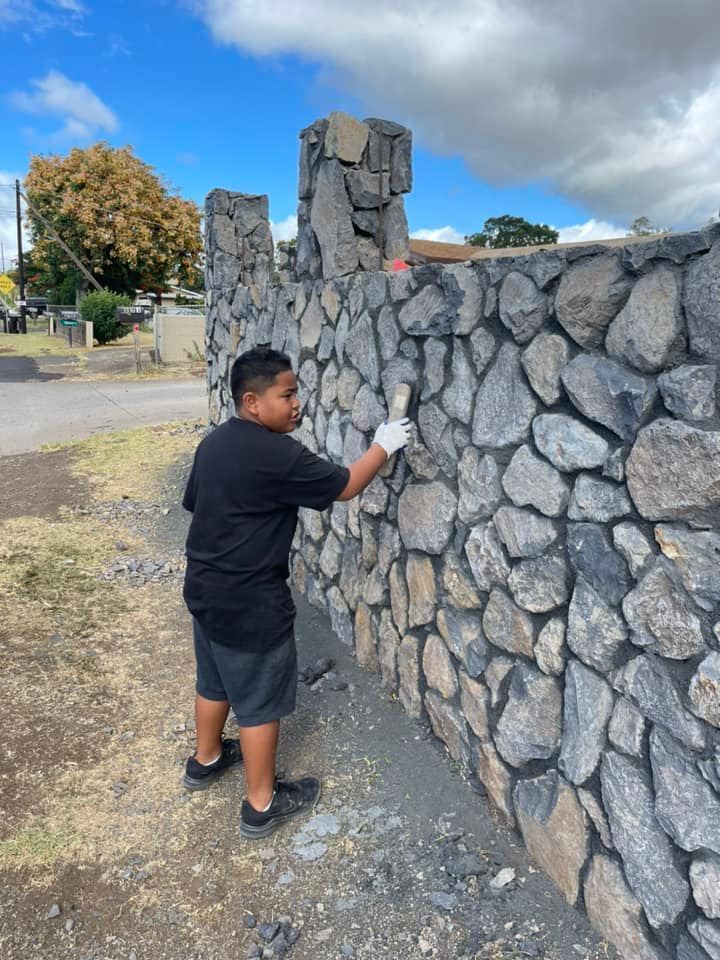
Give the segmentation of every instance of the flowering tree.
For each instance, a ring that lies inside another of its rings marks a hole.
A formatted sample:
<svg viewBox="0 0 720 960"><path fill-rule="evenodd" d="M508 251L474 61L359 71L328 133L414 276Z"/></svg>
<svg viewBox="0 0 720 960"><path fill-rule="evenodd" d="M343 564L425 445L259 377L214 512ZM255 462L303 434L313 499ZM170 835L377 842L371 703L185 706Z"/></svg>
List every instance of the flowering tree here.
<svg viewBox="0 0 720 960"><path fill-rule="evenodd" d="M192 202L181 198L157 175L152 167L136 157L131 147L115 148L103 141L85 149L74 148L66 155L36 155L31 158L30 169L25 181L25 191L31 204L52 226L103 287L119 293L134 294L136 290L163 290L171 280L194 289L201 281L198 267L202 246L199 208ZM52 238L39 217L28 208L33 247L32 256L34 267L43 275L35 285L57 290L73 285L83 289L87 284L68 256Z"/></svg>

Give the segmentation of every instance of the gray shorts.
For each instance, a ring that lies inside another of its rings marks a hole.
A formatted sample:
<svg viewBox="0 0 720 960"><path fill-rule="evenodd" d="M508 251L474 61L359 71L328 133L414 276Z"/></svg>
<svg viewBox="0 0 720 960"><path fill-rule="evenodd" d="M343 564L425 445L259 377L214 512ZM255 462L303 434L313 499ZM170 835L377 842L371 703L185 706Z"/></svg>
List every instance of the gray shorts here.
<svg viewBox="0 0 720 960"><path fill-rule="evenodd" d="M295 639L292 633L286 642L266 652L247 651L213 642L204 633L199 623L193 619L194 644L197 669L196 692L205 699L219 701L226 700L231 704L238 726L256 726L279 719L292 713L295 707L298 677Z"/></svg>

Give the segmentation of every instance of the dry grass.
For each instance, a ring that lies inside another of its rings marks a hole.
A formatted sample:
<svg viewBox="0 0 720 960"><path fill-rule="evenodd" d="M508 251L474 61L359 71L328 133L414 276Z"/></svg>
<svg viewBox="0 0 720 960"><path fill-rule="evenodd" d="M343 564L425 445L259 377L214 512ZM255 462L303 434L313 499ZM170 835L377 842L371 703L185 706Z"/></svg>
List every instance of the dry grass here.
<svg viewBox="0 0 720 960"><path fill-rule="evenodd" d="M194 433L177 432L177 423L154 427L147 427L112 433L100 434L85 440L47 446L43 449L51 450L70 447L76 454L72 468L73 473L89 482L97 500L111 500L126 496L142 500L151 500L161 492L163 474L168 465L184 455L188 455L197 447L198 437Z"/></svg>
<svg viewBox="0 0 720 960"><path fill-rule="evenodd" d="M26 334L0 334L0 354L34 358L48 355L85 357L88 351L83 347L79 346L68 347L67 343L58 337L48 335L41 332L30 332Z"/></svg>

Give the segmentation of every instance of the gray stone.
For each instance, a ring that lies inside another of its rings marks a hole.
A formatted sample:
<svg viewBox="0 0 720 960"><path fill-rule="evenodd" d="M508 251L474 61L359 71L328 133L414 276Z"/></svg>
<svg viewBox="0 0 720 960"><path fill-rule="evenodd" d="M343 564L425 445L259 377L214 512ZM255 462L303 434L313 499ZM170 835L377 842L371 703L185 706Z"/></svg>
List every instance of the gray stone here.
<svg viewBox="0 0 720 960"><path fill-rule="evenodd" d="M603 467L602 471L602 475L621 483L625 478L625 450L621 447L617 447L609 456Z"/></svg>
<svg viewBox="0 0 720 960"><path fill-rule="evenodd" d="M535 418L533 425L533 436L540 452L558 469L567 472L600 467L605 463L609 453L609 447L606 441L596 433L576 419L563 414L543 414Z"/></svg>
<svg viewBox="0 0 720 960"><path fill-rule="evenodd" d="M679 582L670 562L663 557L657 559L638 585L624 598L622 606L625 617L631 629L631 639L634 644L648 648L664 657L683 660L706 651L702 630L702 623L691 600Z"/></svg>
<svg viewBox="0 0 720 960"><path fill-rule="evenodd" d="M666 954L652 944L646 932L640 905L627 886L621 867L614 861L599 853L593 857L585 880L584 893L585 906L592 926L606 940L616 947L620 955L631 960L667 960Z"/></svg>
<svg viewBox="0 0 720 960"><path fill-rule="evenodd" d="M645 572L653 558L654 554L650 541L636 524L626 521L615 526L612 531L614 547L624 556L630 570L631 575L637 579Z"/></svg>
<svg viewBox="0 0 720 960"><path fill-rule="evenodd" d="M351 615L349 609L339 588L335 586L331 586L327 593L328 607L330 617L333 630L341 641L348 646L352 646L353 640L353 624Z"/></svg>
<svg viewBox="0 0 720 960"><path fill-rule="evenodd" d="M553 618L546 623L540 632L533 651L536 663L543 673L552 676L561 676L564 670L567 653L565 645L565 639L566 629L564 621L559 618Z"/></svg>
<svg viewBox="0 0 720 960"><path fill-rule="evenodd" d="M712 652L701 662L692 678L689 689L689 695L694 713L712 725L720 728L720 653Z"/></svg>
<svg viewBox="0 0 720 960"><path fill-rule="evenodd" d="M444 267L442 276L443 286L457 311L457 318L453 323L453 332L457 335L466 335L472 332L480 320L482 313L484 293L475 269L460 263L455 263Z"/></svg>
<svg viewBox="0 0 720 960"><path fill-rule="evenodd" d="M521 355L521 363L531 385L540 398L546 405L551 406L559 400L563 392L560 377L562 371L570 359L570 346L563 337L555 334L539 333Z"/></svg>
<svg viewBox="0 0 720 960"><path fill-rule="evenodd" d="M693 421L702 421L714 417L716 410L716 396L717 368L713 365L693 365L687 364L661 374L658 379L658 384L663 401L667 409L681 419Z"/></svg>
<svg viewBox="0 0 720 960"><path fill-rule="evenodd" d="M431 633L426 640L423 655L423 669L428 685L439 692L447 700L451 699L458 693L458 686L457 675L449 652L440 636Z"/></svg>
<svg viewBox="0 0 720 960"><path fill-rule="evenodd" d="M552 880L570 904L576 903L580 887L580 874L588 854L588 833L585 815L572 788L554 770L542 776L519 782L515 788L513 795L518 824L530 857Z"/></svg>
<svg viewBox="0 0 720 960"><path fill-rule="evenodd" d="M337 400L341 409L346 410L351 410L354 403L354 399L362 381L358 372L354 368L344 367L340 372L337 379Z"/></svg>
<svg viewBox="0 0 720 960"><path fill-rule="evenodd" d="M422 480L432 480L436 477L439 470L439 466L425 445L419 441L417 425L412 424L407 445L403 450L403 457L415 477Z"/></svg>
<svg viewBox="0 0 720 960"><path fill-rule="evenodd" d="M433 402L420 405L418 417L418 423L422 437L428 450L443 472L449 476L455 476L458 457L453 438L453 424L443 410Z"/></svg>
<svg viewBox="0 0 720 960"><path fill-rule="evenodd" d="M508 701L497 724L495 743L498 751L505 761L514 767L520 767L533 760L546 760L554 754L560 743L561 728L562 694L558 681L541 673L534 667L518 662L513 669L508 690Z"/></svg>
<svg viewBox="0 0 720 960"><path fill-rule="evenodd" d="M391 191L396 194L409 192L412 187L412 134L410 130L406 130L398 136L393 138L390 164L391 180Z"/></svg>
<svg viewBox="0 0 720 960"><path fill-rule="evenodd" d="M655 538L665 557L672 561L678 572L686 589L697 597L714 602L720 601L720 535L711 531L694 531L679 525L659 524L655 528Z"/></svg>
<svg viewBox="0 0 720 960"><path fill-rule="evenodd" d="M519 608L503 590L492 589L482 619L483 628L486 636L494 645L511 653L520 654L532 659L533 651L533 625L531 617L523 610Z"/></svg>
<svg viewBox="0 0 720 960"><path fill-rule="evenodd" d="M325 443L327 453L334 461L339 463L342 459L343 453L343 439L341 427L341 416L338 410L335 410L329 419L328 423Z"/></svg>
<svg viewBox="0 0 720 960"><path fill-rule="evenodd" d="M362 510L374 516L382 516L386 514L389 496L389 492L388 488L380 476L376 476L366 488L361 495L360 500L360 505Z"/></svg>
<svg viewBox="0 0 720 960"><path fill-rule="evenodd" d="M628 662L610 676L611 683L616 690L633 700L647 719L669 731L677 738L694 750L703 750L707 738L702 724L685 709L668 664L651 654L643 654Z"/></svg>
<svg viewBox="0 0 720 960"><path fill-rule="evenodd" d="M411 635L406 635L402 639L398 653L399 693L399 698L405 710L412 719L419 719L423 716L422 675L421 667L422 649L420 641Z"/></svg>
<svg viewBox="0 0 720 960"><path fill-rule="evenodd" d="M614 699L612 690L603 678L577 661L570 661L565 673L563 731L562 744L558 765L569 781L576 785L583 784L594 772L598 764L605 742L606 727L612 711Z"/></svg>
<svg viewBox="0 0 720 960"><path fill-rule="evenodd" d="M441 390L445 381L445 371L444 367L447 348L444 340L429 338L424 343L425 365L421 401L425 402Z"/></svg>
<svg viewBox="0 0 720 960"><path fill-rule="evenodd" d="M483 684L468 676L464 671L460 669L459 676L460 692L462 709L468 723L475 734L482 742L490 742L490 706L488 690Z"/></svg>
<svg viewBox="0 0 720 960"><path fill-rule="evenodd" d="M545 613L567 603L569 596L569 571L564 557L560 555L526 559L515 565L508 579L508 586L516 602L525 609L534 613Z"/></svg>
<svg viewBox="0 0 720 960"><path fill-rule="evenodd" d="M378 271L380 268L381 258L379 249L373 239L365 236L358 236L357 241L359 264L361 271Z"/></svg>
<svg viewBox="0 0 720 960"><path fill-rule="evenodd" d="M339 364L342 365L344 361L345 345L350 325L350 318L347 310L342 309L338 320L335 337L335 350L337 358Z"/></svg>
<svg viewBox="0 0 720 960"><path fill-rule="evenodd" d="M683 352L686 345L680 298L680 278L671 268L658 268L640 278L634 286L624 307L610 326L605 342L606 349L609 354L646 373L660 371Z"/></svg>
<svg viewBox="0 0 720 960"><path fill-rule="evenodd" d="M408 556L406 568L406 577L409 596L409 615L408 623L411 628L429 623L434 619L437 599L434 571L431 560L427 557L412 553Z"/></svg>
<svg viewBox="0 0 720 960"><path fill-rule="evenodd" d="M500 542L494 524L490 523L477 524L472 530L465 545L465 551L475 580L479 588L484 591L490 591L494 585L504 585L510 573L510 566L507 560L504 549Z"/></svg>
<svg viewBox="0 0 720 960"><path fill-rule="evenodd" d="M570 486L567 480L552 466L535 455L529 446L523 445L514 454L502 479L502 485L506 493L516 506L532 505L547 516L556 517L564 512L570 496Z"/></svg>
<svg viewBox="0 0 720 960"><path fill-rule="evenodd" d="M346 428L343 449L343 463L349 465L353 463L362 456L367 451L368 445L364 435L357 431L351 423ZM357 500L351 501L349 509L353 508L353 502L359 510L359 504Z"/></svg>
<svg viewBox="0 0 720 960"><path fill-rule="evenodd" d="M340 588L350 609L354 611L357 607L364 590L366 578L366 572L361 568L360 547L356 541L349 539L344 546L342 561L342 570L339 582Z"/></svg>
<svg viewBox="0 0 720 960"><path fill-rule="evenodd" d="M478 376L483 374L490 362L495 351L496 341L492 334L485 327L478 327L472 333L469 338L473 363Z"/></svg>
<svg viewBox="0 0 720 960"><path fill-rule="evenodd" d="M581 353L565 367L561 375L562 382L574 406L588 418L604 425L622 439L631 439L651 409L657 393L657 387L652 379L633 372L614 360Z"/></svg>
<svg viewBox="0 0 720 960"><path fill-rule="evenodd" d="M674 960L709 960L709 956L698 944L691 936L684 932L680 936L677 945Z"/></svg>
<svg viewBox="0 0 720 960"><path fill-rule="evenodd" d="M705 848L720 854L720 800L712 788L702 777L694 761L688 757L687 752L667 733L656 726L650 733L650 754L655 790L655 813L661 825L679 847L691 853Z"/></svg>
<svg viewBox="0 0 720 960"><path fill-rule="evenodd" d="M458 479L459 493L458 516L463 523L470 524L478 520L490 517L502 500L502 490L497 462L488 453L483 457L475 447L468 446L464 450L458 466Z"/></svg>
<svg viewBox="0 0 720 960"><path fill-rule="evenodd" d="M382 575L376 566L370 572L365 580L362 592L362 598L364 602L370 606L381 606L386 602L387 594L387 578Z"/></svg>
<svg viewBox="0 0 720 960"><path fill-rule="evenodd" d="M720 242L715 242L710 252L690 264L686 272L684 290L684 306L688 329L691 352L702 359L717 363L720 359L720 318L718 314L717 305L720 300Z"/></svg>
<svg viewBox="0 0 720 960"><path fill-rule="evenodd" d="M533 280L516 271L511 271L505 278L500 289L499 298L499 313L501 322L512 334L517 343L525 344L538 332L545 322L548 314L548 304L546 295L539 291Z"/></svg>
<svg viewBox="0 0 720 960"><path fill-rule="evenodd" d="M360 169L348 169L345 174L345 182L352 204L355 208L368 209L377 209L380 196L380 181L379 174ZM388 177L382 177L382 198L384 205L390 197Z"/></svg>
<svg viewBox="0 0 720 960"><path fill-rule="evenodd" d="M608 849L613 849L614 847L607 818L601 804L590 790L581 787L577 789L578 798L589 819L593 823L604 846Z"/></svg>
<svg viewBox="0 0 720 960"><path fill-rule="evenodd" d="M380 369L372 322L368 313L364 313L358 322L353 325L348 334L345 343L345 351L349 359L365 379L376 391L380 385Z"/></svg>
<svg viewBox="0 0 720 960"><path fill-rule="evenodd" d="M385 305L381 310L377 322L377 329L382 359L386 361L389 360L397 354L400 338L399 329L395 320L393 310L389 305Z"/></svg>
<svg viewBox="0 0 720 960"><path fill-rule="evenodd" d="M589 523L574 523L567 526L567 548L570 561L577 574L582 576L610 605L617 605L631 588L631 582L624 559L611 545L608 531L601 525Z"/></svg>
<svg viewBox="0 0 720 960"><path fill-rule="evenodd" d="M358 662L363 667L374 672L379 671L379 663L377 655L377 623L368 606L361 601L357 606L354 622L355 650Z"/></svg>
<svg viewBox="0 0 720 960"><path fill-rule="evenodd" d="M323 285L322 293L320 298L322 306L331 324L335 325L341 306L341 298L335 283L328 283Z"/></svg>
<svg viewBox="0 0 720 960"><path fill-rule="evenodd" d="M347 114L337 111L329 114L327 131L325 135L324 148L325 158L337 158L347 163L360 163L370 132L369 127Z"/></svg>
<svg viewBox="0 0 720 960"><path fill-rule="evenodd" d="M443 563L442 582L448 598L455 608L470 610L479 609L482 605L474 580L470 576L465 570L461 560L454 552L446 552Z"/></svg>
<svg viewBox="0 0 720 960"><path fill-rule="evenodd" d="M483 632L479 613L461 613L451 608L446 608L438 611L437 618L437 624L440 634L450 650L460 661L471 676L476 677L482 673L487 663L487 646Z"/></svg>
<svg viewBox="0 0 720 960"><path fill-rule="evenodd" d="M602 672L606 672L614 667L627 638L627 629L623 620L616 612L609 607L583 576L578 575L569 608L566 640L569 647L584 663Z"/></svg>
<svg viewBox="0 0 720 960"><path fill-rule="evenodd" d="M578 344L586 348L596 348L602 345L608 327L624 304L633 282L623 270L619 258L611 253L586 259L572 265L562 277L555 300L555 310L558 321Z"/></svg>
<svg viewBox="0 0 720 960"><path fill-rule="evenodd" d="M415 549L433 554L441 554L449 542L453 529L457 506L455 495L439 481L423 484L409 484L400 495L398 510L398 519L400 534L406 549L411 550Z"/></svg>
<svg viewBox="0 0 720 960"><path fill-rule="evenodd" d="M450 385L443 391L442 402L444 408L450 416L467 424L471 419L474 400L477 389L477 380L470 363L460 342L456 340L454 345L451 372L452 378Z"/></svg>
<svg viewBox="0 0 720 960"><path fill-rule="evenodd" d="M493 806L510 825L514 825L515 819L513 810L512 793L513 778L509 771L500 758L492 744L481 742L478 747L477 766L477 776L486 789L489 798Z"/></svg>
<svg viewBox="0 0 720 960"><path fill-rule="evenodd" d="M515 507L503 506L498 509L494 515L493 520L499 535L510 556L514 558L539 556L557 539L558 531L552 521L533 512Z"/></svg>
<svg viewBox="0 0 720 960"><path fill-rule="evenodd" d="M382 386L388 408L392 406L395 389L399 383L404 383L414 388L417 382L419 370L416 363L402 356L391 359L385 366L381 376Z"/></svg>
<svg viewBox="0 0 720 960"><path fill-rule="evenodd" d="M345 188L343 168L339 161L331 160L319 166L316 188L310 214L310 221L321 253L323 277L327 279L353 272L358 267L358 247L350 214L352 209ZM300 259L298 252L298 269Z"/></svg>
<svg viewBox="0 0 720 960"><path fill-rule="evenodd" d="M328 533L320 555L320 568L325 575L332 580L339 574L342 555L342 545L333 533Z"/></svg>
<svg viewBox="0 0 720 960"><path fill-rule="evenodd" d="M323 371L320 382L320 390L319 397L322 408L326 413L330 413L335 407L337 402L338 376L338 367L333 359L327 365Z"/></svg>
<svg viewBox="0 0 720 960"><path fill-rule="evenodd" d="M387 410L384 404L376 395L372 388L367 384L363 384L356 395L352 410L352 422L357 429L363 432L374 431L387 418Z"/></svg>
<svg viewBox="0 0 720 960"><path fill-rule="evenodd" d="M389 580L391 607L394 622L400 634L404 635L408 628L408 616L409 600L406 581L401 567L397 561L390 568Z"/></svg>
<svg viewBox="0 0 720 960"><path fill-rule="evenodd" d="M632 509L632 505L624 487L598 478L590 474L582 473L577 477L568 508L568 518L572 520L605 523L629 513Z"/></svg>
<svg viewBox="0 0 720 960"><path fill-rule="evenodd" d="M619 697L614 708L608 729L608 737L610 741L618 750L629 755L638 757L642 756L645 727L645 719L637 708L628 700L623 697Z"/></svg>
<svg viewBox="0 0 720 960"><path fill-rule="evenodd" d="M693 937L702 948L711 960L720 960L720 924L714 923L709 920L703 918L699 918L688 925L688 929Z"/></svg>
<svg viewBox="0 0 720 960"><path fill-rule="evenodd" d="M717 481L720 471L720 432L703 431L677 421L661 419L641 430L626 463L628 489L639 513L648 520L680 519L701 520L720 505L720 485Z"/></svg>
<svg viewBox="0 0 720 960"><path fill-rule="evenodd" d="M707 917L713 919L720 919L720 857L704 850L692 860L689 872L694 901Z"/></svg>
<svg viewBox="0 0 720 960"><path fill-rule="evenodd" d="M323 322L323 315L318 296L313 294L310 298L307 306L300 320L300 344L302 348L314 350L320 339Z"/></svg>
<svg viewBox="0 0 720 960"><path fill-rule="evenodd" d="M689 887L675 865L671 843L655 817L652 787L645 772L636 767L629 759L613 752L607 752L603 758L601 766L601 782L604 807L608 813L614 843L622 858L630 886L643 907L651 925L655 927L673 923L684 909L689 893Z"/></svg>
<svg viewBox="0 0 720 960"><path fill-rule="evenodd" d="M524 381L519 355L519 349L510 343L504 343L477 393L475 415L473 423L473 441L477 446L502 447L523 442L529 436L529 429L536 412L536 401L533 394Z"/></svg>
<svg viewBox="0 0 720 960"><path fill-rule="evenodd" d="M445 701L433 691L429 690L425 695L424 702L433 731L445 744L450 755L455 761L468 766L470 758L470 749L468 741L466 721L458 708Z"/></svg>
<svg viewBox="0 0 720 960"><path fill-rule="evenodd" d="M388 522L383 522L381 526L380 533L377 560L378 566L382 574L386 576L389 572L392 563L399 557L401 550L401 542L399 532L396 526Z"/></svg>
<svg viewBox="0 0 720 960"><path fill-rule="evenodd" d="M511 671L514 665L514 661L504 656L499 656L492 659L485 670L484 679L488 686L491 696L491 705L493 709L497 707L502 699L502 689L505 679Z"/></svg>
<svg viewBox="0 0 720 960"><path fill-rule="evenodd" d="M383 687L388 692L396 692L398 687L398 679L397 662L400 643L400 636L395 628L390 610L383 609L380 616L380 622L378 632L378 657Z"/></svg>
<svg viewBox="0 0 720 960"><path fill-rule="evenodd" d="M434 284L425 285L409 300L400 308L399 319L400 325L405 332L411 335L432 336L444 335L451 332L451 322L445 297L440 287Z"/></svg>

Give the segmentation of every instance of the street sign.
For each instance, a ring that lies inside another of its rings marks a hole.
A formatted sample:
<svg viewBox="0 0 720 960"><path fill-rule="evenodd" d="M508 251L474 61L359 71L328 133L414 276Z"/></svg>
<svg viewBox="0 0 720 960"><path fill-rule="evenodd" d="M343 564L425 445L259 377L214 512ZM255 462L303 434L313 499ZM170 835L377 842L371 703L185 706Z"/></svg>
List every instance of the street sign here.
<svg viewBox="0 0 720 960"><path fill-rule="evenodd" d="M60 323L62 326L69 327L75 327L79 326L79 321L76 319L67 319L61 318Z"/></svg>
<svg viewBox="0 0 720 960"><path fill-rule="evenodd" d="M3 273L4 274L0 274L0 292L7 294L11 293L15 289L15 284L10 278L7 274Z"/></svg>
<svg viewBox="0 0 720 960"><path fill-rule="evenodd" d="M133 324L150 320L153 318L153 308L139 305L137 306L125 306L116 308L116 320L122 323Z"/></svg>
<svg viewBox="0 0 720 960"><path fill-rule="evenodd" d="M77 311L60 311L60 325L68 327L75 327L79 325L79 315Z"/></svg>

